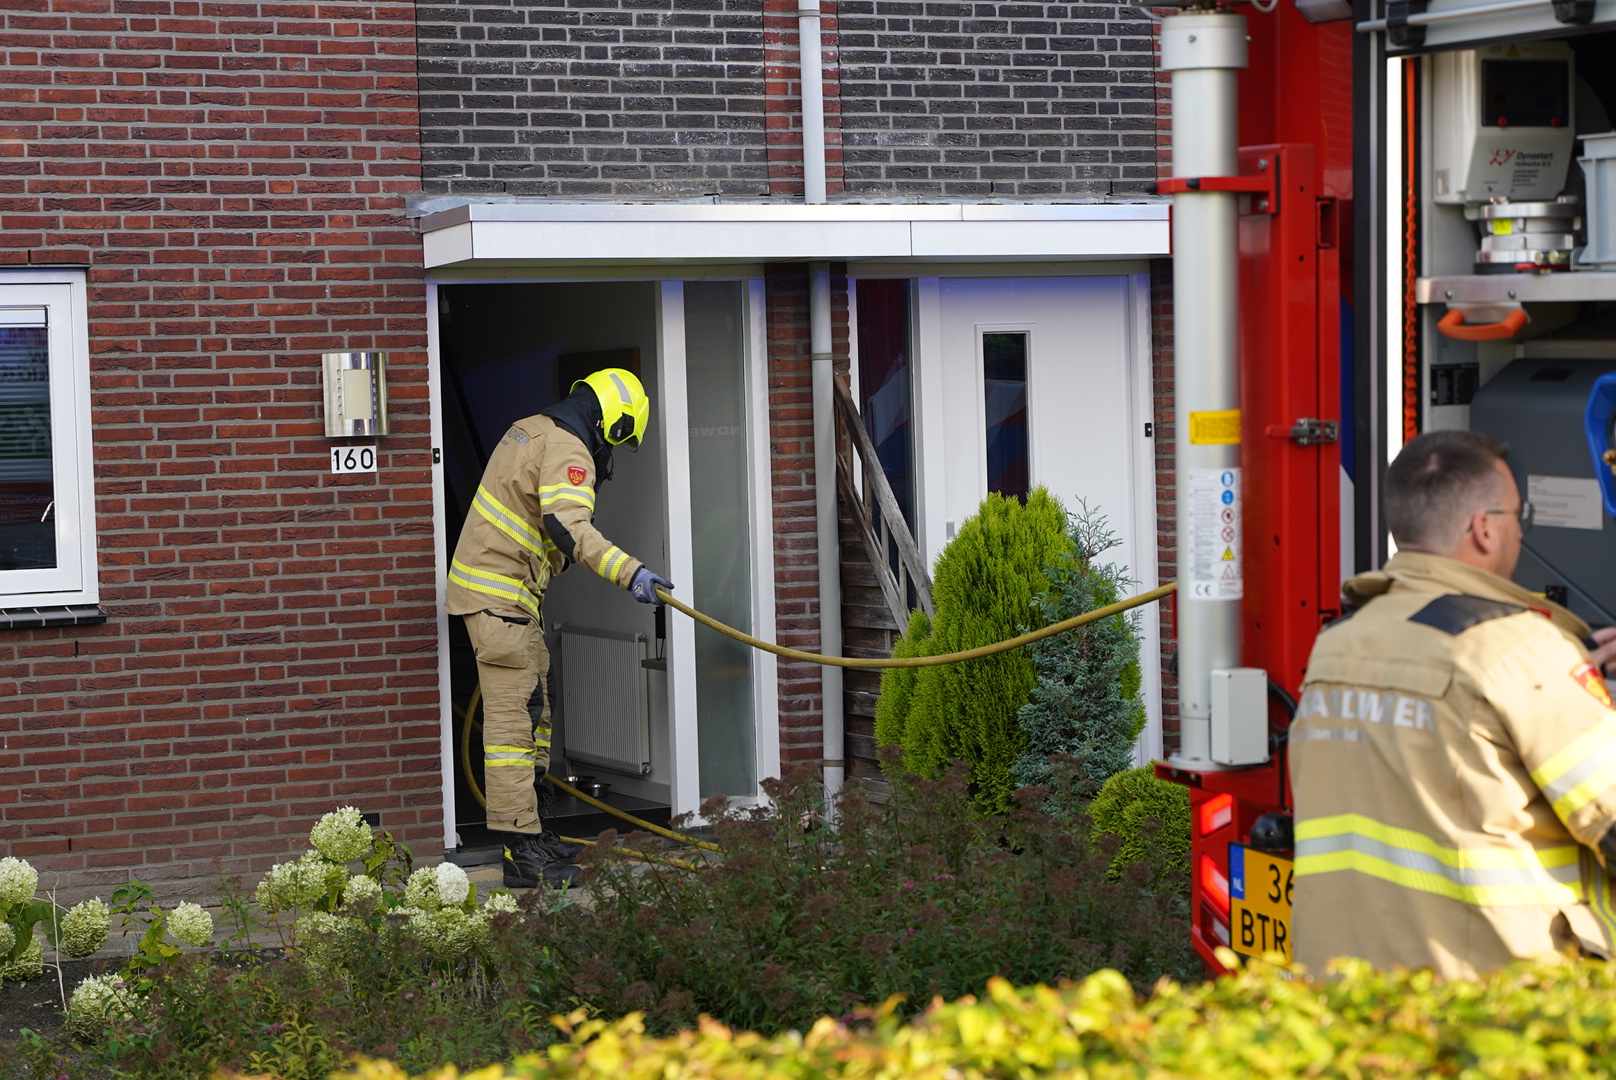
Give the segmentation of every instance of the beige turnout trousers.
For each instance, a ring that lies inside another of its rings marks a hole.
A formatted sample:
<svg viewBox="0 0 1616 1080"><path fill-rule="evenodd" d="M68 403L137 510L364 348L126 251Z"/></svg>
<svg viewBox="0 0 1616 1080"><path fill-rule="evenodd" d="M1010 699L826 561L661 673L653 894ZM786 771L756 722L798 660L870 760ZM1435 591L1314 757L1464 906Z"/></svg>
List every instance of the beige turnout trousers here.
<svg viewBox="0 0 1616 1080"><path fill-rule="evenodd" d="M462 616L475 651L483 702L483 735L488 828L496 830L535 834L542 830L534 781L547 768L550 754L551 712L548 691L549 660L540 619L530 616L484 610Z"/></svg>

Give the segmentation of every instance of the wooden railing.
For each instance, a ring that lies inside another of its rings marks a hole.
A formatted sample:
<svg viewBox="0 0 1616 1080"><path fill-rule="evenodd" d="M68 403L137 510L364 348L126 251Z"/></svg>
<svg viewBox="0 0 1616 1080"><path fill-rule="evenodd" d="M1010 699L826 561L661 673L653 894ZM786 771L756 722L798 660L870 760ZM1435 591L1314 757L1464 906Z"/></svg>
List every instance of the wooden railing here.
<svg viewBox="0 0 1616 1080"><path fill-rule="evenodd" d="M908 624L911 607L910 589L928 615L934 615L931 584L924 559L902 513L850 391L840 376L834 378L836 412L846 439L838 440L837 465L837 487L850 510L879 586L900 633Z"/></svg>

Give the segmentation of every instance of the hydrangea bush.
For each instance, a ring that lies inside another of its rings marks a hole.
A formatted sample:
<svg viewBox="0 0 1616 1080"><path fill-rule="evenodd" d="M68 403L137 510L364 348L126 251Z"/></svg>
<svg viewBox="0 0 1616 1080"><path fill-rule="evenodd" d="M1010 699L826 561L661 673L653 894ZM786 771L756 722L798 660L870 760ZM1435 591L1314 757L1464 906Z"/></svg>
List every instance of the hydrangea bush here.
<svg viewBox="0 0 1616 1080"><path fill-rule="evenodd" d="M275 865L264 876L254 896L260 908L270 916L293 915L290 944L312 965L339 974L351 966L356 950L374 948L378 938L404 934L413 939L433 962L448 966L482 960L493 915L516 908L509 894L496 894L480 905L475 887L460 866L449 863L413 869L407 851L384 834L377 836L355 807L345 807L324 815L310 832L311 849L295 860ZM361 860L365 872L354 874L348 865Z"/></svg>
<svg viewBox="0 0 1616 1080"><path fill-rule="evenodd" d="M51 943L60 954L72 958L89 956L101 948L109 934L110 922L107 906L98 899L84 901L65 911L48 898L38 898L39 874L24 858L0 857L0 985L9 980L20 982L39 977L43 972L46 942Z"/></svg>

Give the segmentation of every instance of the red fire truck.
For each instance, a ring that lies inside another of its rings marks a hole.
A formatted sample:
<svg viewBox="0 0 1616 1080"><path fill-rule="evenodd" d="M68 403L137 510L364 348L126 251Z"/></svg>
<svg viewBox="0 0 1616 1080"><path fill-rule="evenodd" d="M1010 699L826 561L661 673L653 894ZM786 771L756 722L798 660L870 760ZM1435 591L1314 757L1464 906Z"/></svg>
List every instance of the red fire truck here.
<svg viewBox="0 0 1616 1080"><path fill-rule="evenodd" d="M1175 604L1181 744L1156 774L1191 789L1193 942L1211 971L1223 970L1213 950L1288 953L1291 863L1286 733L1315 635L1340 612L1340 580L1385 561L1390 544L1378 512L1378 477L1406 439L1427 428L1477 428L1511 441L1511 463L1539 515L1515 578L1601 626L1616 622L1616 475L1600 455L1616 444L1616 11L1613 0L1275 0L1267 4L1190 4L1161 17L1161 68L1172 76L1173 170L1160 189L1173 196L1178 592Z"/></svg>

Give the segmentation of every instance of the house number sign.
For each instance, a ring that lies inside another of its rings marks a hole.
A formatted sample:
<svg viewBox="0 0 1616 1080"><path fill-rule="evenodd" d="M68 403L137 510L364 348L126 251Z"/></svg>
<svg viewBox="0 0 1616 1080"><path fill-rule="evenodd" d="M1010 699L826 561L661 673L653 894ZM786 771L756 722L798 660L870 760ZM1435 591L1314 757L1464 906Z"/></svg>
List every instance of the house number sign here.
<svg viewBox="0 0 1616 1080"><path fill-rule="evenodd" d="M332 474L359 473L377 473L377 449L375 445L351 445L332 447L330 452Z"/></svg>

